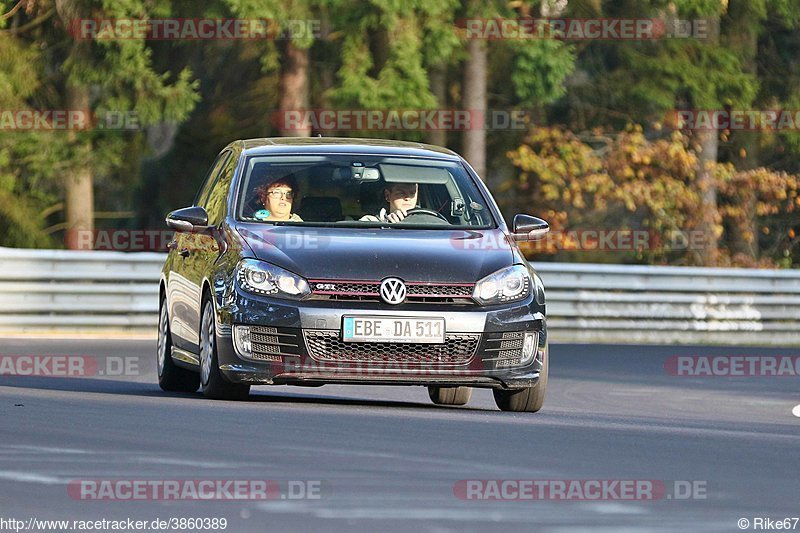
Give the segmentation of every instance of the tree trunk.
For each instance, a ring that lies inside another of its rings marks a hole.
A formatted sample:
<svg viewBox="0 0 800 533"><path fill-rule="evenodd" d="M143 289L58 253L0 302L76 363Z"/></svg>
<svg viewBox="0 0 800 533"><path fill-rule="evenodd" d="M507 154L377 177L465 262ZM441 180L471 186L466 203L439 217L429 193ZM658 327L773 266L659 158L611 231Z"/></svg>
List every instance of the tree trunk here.
<svg viewBox="0 0 800 533"><path fill-rule="evenodd" d="M65 245L67 249L91 249L94 239L85 239L86 232L94 232L93 174L90 166L92 147L90 141L82 141L76 131L70 131L66 133L75 150L74 163L63 171L64 209L66 226ZM89 113L90 109L89 87L72 80L67 72L66 90L64 105L67 110L78 110ZM67 26L83 15L80 4L74 0L56 0L55 7L62 24ZM75 64L82 65L89 58L89 50L86 41L73 40L69 56Z"/></svg>
<svg viewBox="0 0 800 533"><path fill-rule="evenodd" d="M701 201L701 218L699 230L703 232L705 247L699 254L702 266L717 266L719 253L717 229L718 224L717 188L712 166L717 162L719 139L717 130L710 129L697 131L697 140L699 147L697 167L697 185Z"/></svg>
<svg viewBox="0 0 800 533"><path fill-rule="evenodd" d="M440 64L432 67L429 74L429 83L430 89L435 98L439 109L443 109L446 105L447 100L446 89L446 68L444 64ZM438 129L427 132L428 143L440 146L446 146L447 142L447 131L444 129Z"/></svg>
<svg viewBox="0 0 800 533"><path fill-rule="evenodd" d="M68 249L91 249L94 239L87 239L85 235L91 235L94 229L93 175L89 165L91 150L91 145L89 141L79 141L76 132L70 132L71 140L77 143L75 163L64 171L65 207L65 215L67 227L65 240L65 244ZM89 89L85 86L68 83L66 90L66 108L72 110L89 110Z"/></svg>
<svg viewBox="0 0 800 533"><path fill-rule="evenodd" d="M714 129L703 129L696 132L697 142L699 150L696 172L697 176L697 188L701 203L701 216L699 228L704 237L705 249L700 251L697 255L701 259L700 263L704 266L717 266L719 259L719 237L717 230L720 225L720 217L717 201L717 187L713 169L718 159L719 141L719 132ZM709 39L709 45L714 46L718 45L718 35ZM715 17L716 28L719 24L719 17Z"/></svg>
<svg viewBox="0 0 800 533"><path fill-rule="evenodd" d="M470 113L470 123L464 134L463 155L478 174L485 179L486 167L486 139L485 120L487 108L487 49L483 40L473 39L468 41L467 47L468 57L465 63L462 93L463 108Z"/></svg>
<svg viewBox="0 0 800 533"><path fill-rule="evenodd" d="M304 122L299 122L287 119L290 113L307 109L309 100L308 70L309 66L309 50L298 48L291 41L287 41L284 54L280 83L280 112L282 119L279 130L281 136L294 136L307 137L311 135L311 124Z"/></svg>

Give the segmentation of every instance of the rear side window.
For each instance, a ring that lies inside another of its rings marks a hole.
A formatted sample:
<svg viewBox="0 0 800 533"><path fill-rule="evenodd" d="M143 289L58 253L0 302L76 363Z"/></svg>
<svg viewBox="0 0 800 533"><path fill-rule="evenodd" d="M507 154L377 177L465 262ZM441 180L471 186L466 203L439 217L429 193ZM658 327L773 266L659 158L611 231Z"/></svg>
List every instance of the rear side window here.
<svg viewBox="0 0 800 533"><path fill-rule="evenodd" d="M209 218L209 225L214 226L218 225L224 218L226 213L227 202L234 173L237 161L236 157L231 156L226 159L224 166L218 175L210 191L207 199L204 204L206 210Z"/></svg>
<svg viewBox="0 0 800 533"><path fill-rule="evenodd" d="M209 193L219 176L220 171L231 156L230 150L226 150L220 153L209 170L202 186L195 200L194 205L204 206L207 200Z"/></svg>

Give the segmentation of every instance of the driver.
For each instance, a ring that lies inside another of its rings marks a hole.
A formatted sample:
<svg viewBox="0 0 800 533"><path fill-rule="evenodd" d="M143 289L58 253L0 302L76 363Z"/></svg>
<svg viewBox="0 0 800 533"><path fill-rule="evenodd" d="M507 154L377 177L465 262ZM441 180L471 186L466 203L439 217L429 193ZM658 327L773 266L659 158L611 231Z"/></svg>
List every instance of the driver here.
<svg viewBox="0 0 800 533"><path fill-rule="evenodd" d="M384 196L389 208L383 207L377 215L368 214L363 216L360 220L362 221L385 222L396 223L405 219L408 214L408 211L417 207L418 193L418 184L414 183L388 183L384 190Z"/></svg>

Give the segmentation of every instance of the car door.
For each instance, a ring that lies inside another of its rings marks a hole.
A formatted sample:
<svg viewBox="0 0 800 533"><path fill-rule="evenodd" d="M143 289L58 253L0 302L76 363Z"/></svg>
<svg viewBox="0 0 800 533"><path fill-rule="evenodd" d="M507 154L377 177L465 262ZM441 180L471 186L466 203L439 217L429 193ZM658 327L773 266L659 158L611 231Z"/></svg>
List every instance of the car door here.
<svg viewBox="0 0 800 533"><path fill-rule="evenodd" d="M196 353L199 345L199 330L201 287L202 275L200 271L201 265L198 261L199 234L195 233L178 232L175 236L175 243L170 253L175 254L167 280L167 289L169 300L170 329L173 335L173 341L176 346ZM209 170L193 204L204 206L211 190L231 157L231 151L226 149L221 152Z"/></svg>
<svg viewBox="0 0 800 533"><path fill-rule="evenodd" d="M194 334L193 348L199 348L199 335L202 309L203 281L212 278L211 274L221 251L220 242L222 221L224 220L234 171L239 158L233 152L224 161L221 168L205 196L200 199L200 205L205 208L208 214L208 224L211 230L207 232L191 234L192 246L190 254L186 259L187 280L191 284L192 292L192 311L188 318L188 325Z"/></svg>

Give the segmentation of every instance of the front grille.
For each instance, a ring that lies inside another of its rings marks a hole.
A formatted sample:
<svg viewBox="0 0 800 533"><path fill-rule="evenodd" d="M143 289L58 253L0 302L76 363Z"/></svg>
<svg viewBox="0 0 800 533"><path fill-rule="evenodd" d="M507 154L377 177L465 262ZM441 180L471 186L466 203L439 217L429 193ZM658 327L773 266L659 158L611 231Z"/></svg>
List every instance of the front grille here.
<svg viewBox="0 0 800 533"><path fill-rule="evenodd" d="M378 296L379 290L380 282L361 282L349 281L341 282L326 280L311 280L310 283L312 289L312 293L317 294L327 294L334 295L338 294L355 296L362 295L367 296L371 295Z"/></svg>
<svg viewBox="0 0 800 533"><path fill-rule="evenodd" d="M288 328L283 328L260 326L251 326L250 331L252 350L252 354L251 359L261 361L273 361L278 362L282 361L281 357L286 356L300 356L300 352L298 335L295 330Z"/></svg>
<svg viewBox="0 0 800 533"><path fill-rule="evenodd" d="M443 297L462 297L471 298L474 287L473 285L447 285L420 283L407 283L407 291L408 297L428 297L432 298Z"/></svg>
<svg viewBox="0 0 800 533"><path fill-rule="evenodd" d="M494 361L497 368L516 366L520 365L521 354L522 350L525 333L524 331L513 332L493 333L487 334L484 351L486 356L482 359L485 361ZM537 345L538 337L534 341L534 346Z"/></svg>
<svg viewBox="0 0 800 533"><path fill-rule="evenodd" d="M339 332L330 330L305 330L304 335L309 354L314 360L329 362L354 362L416 364L440 364L451 365L466 364L473 358L480 341L481 334L451 333L445 335L445 344L413 343L353 342L346 343L340 339Z"/></svg>
<svg viewBox="0 0 800 533"><path fill-rule="evenodd" d="M348 281L326 280L309 280L314 299L345 301L369 301L380 302L380 281ZM440 303L463 304L475 304L471 297L474 288L473 284L459 284L416 282L406 282L407 292L406 303Z"/></svg>

